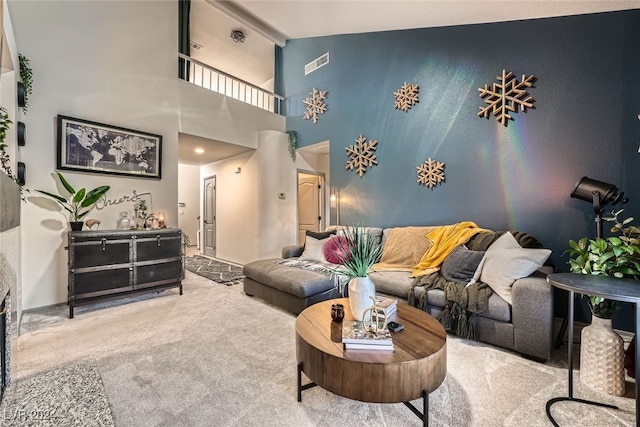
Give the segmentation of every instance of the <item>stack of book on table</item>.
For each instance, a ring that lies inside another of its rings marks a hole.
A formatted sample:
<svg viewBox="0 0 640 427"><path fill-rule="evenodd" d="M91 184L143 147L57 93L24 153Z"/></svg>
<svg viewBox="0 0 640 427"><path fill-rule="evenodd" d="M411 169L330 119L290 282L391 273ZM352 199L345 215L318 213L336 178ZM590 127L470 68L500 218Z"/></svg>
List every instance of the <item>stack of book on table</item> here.
<svg viewBox="0 0 640 427"><path fill-rule="evenodd" d="M382 314L386 314L387 318L394 314L397 310L397 299L381 296L376 296L375 299L378 312Z"/></svg>
<svg viewBox="0 0 640 427"><path fill-rule="evenodd" d="M375 333L365 329L361 321L351 320L346 320L343 322L342 335L342 341L346 350L384 351L394 351L392 340L390 333L387 329L379 330Z"/></svg>

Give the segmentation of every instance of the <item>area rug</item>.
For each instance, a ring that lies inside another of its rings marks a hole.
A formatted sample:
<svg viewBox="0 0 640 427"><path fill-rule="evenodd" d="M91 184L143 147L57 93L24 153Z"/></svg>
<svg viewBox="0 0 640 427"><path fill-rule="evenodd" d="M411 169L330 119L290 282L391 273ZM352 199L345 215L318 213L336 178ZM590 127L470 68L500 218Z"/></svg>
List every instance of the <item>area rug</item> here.
<svg viewBox="0 0 640 427"><path fill-rule="evenodd" d="M4 398L0 406L0 426L36 426L40 427L51 426L115 426L114 422L101 377L93 361L85 361L60 368L28 378L16 380L6 389Z"/></svg>
<svg viewBox="0 0 640 427"><path fill-rule="evenodd" d="M194 256L185 258L185 268L189 271L201 276L222 284L229 286L236 284L241 283L243 276L241 267L227 263L202 256Z"/></svg>

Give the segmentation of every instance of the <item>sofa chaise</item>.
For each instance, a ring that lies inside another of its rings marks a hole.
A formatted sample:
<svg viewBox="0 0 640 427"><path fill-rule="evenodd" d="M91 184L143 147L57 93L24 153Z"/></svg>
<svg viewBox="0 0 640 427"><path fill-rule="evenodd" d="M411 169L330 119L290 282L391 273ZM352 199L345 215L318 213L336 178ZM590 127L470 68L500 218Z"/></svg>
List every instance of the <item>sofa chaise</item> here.
<svg viewBox="0 0 640 427"><path fill-rule="evenodd" d="M382 257L369 276L376 286L376 292L421 308L441 321L448 331L512 350L532 359L545 360L550 359L553 337L553 292L545 277L553 271L553 266L547 261L550 251L543 249L541 243L529 234L517 232L497 232L479 229L464 237L464 243L442 253L444 261L436 268L418 271L412 268L421 263L428 252L453 242L446 236L434 243L433 233L443 228L438 226L422 227L407 226L382 229L368 226L367 231L383 245ZM341 232L334 226L328 228L326 233L308 234L305 246L294 245L283 248L282 258L258 260L244 265L244 292L298 315L304 308L317 302L342 296L335 275L328 274L330 253L326 251L333 234ZM520 277L517 270L525 264L526 275ZM537 259L532 263L530 253ZM489 287L483 280L493 283Z"/></svg>

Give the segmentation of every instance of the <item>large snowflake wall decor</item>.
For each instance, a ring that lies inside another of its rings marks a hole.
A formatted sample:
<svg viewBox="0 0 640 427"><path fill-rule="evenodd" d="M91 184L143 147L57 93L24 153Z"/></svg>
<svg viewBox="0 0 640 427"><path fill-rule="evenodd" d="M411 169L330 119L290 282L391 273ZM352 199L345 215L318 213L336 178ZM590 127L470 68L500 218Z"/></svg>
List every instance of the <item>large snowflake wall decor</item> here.
<svg viewBox="0 0 640 427"><path fill-rule="evenodd" d="M411 107L419 102L419 86L410 84L405 82L403 86L398 91L394 92L395 101L394 108L403 110L403 111L407 112Z"/></svg>
<svg viewBox="0 0 640 427"><path fill-rule="evenodd" d="M517 112L519 106L522 112L527 108L533 108L533 98L527 94L526 88L532 87L535 77L532 75L528 76L522 75L522 81L518 82L511 72L507 73L503 68L502 75L495 77L503 83L493 83L491 89L486 83L484 88L479 88L480 96L488 106L480 107L479 117L489 118L489 114L493 114L500 123L506 126L509 119L514 120L509 112Z"/></svg>
<svg viewBox="0 0 640 427"><path fill-rule="evenodd" d="M435 161L428 157L428 160L419 166L417 168L418 178L417 180L418 184L425 185L431 189L438 184L445 181L445 174L444 172L445 164L441 162Z"/></svg>
<svg viewBox="0 0 640 427"><path fill-rule="evenodd" d="M314 124L318 121L318 116L324 113L327 109L326 103L324 101L326 98L327 91L321 91L313 87L310 98L306 98L303 102L305 106L306 112L303 117L303 119L312 120Z"/></svg>
<svg viewBox="0 0 640 427"><path fill-rule="evenodd" d="M355 170L361 178L367 170L367 168L378 164L374 152L376 149L377 141L375 140L368 141L361 133L358 138L355 140L357 144L346 147L347 156L351 159L347 162L346 169L349 170Z"/></svg>

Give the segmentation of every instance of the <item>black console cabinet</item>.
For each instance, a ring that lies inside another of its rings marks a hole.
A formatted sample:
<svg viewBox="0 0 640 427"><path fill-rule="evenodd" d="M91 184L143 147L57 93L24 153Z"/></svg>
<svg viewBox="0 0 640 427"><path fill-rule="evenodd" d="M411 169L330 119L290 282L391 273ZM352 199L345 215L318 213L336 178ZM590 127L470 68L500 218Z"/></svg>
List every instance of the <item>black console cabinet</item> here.
<svg viewBox="0 0 640 427"><path fill-rule="evenodd" d="M125 296L135 293L154 291L178 287L182 296L181 229L159 229L157 230L117 230L95 231L72 231L68 233L68 258L69 276L68 293L69 317L73 319L75 306L94 302L104 299Z"/></svg>

